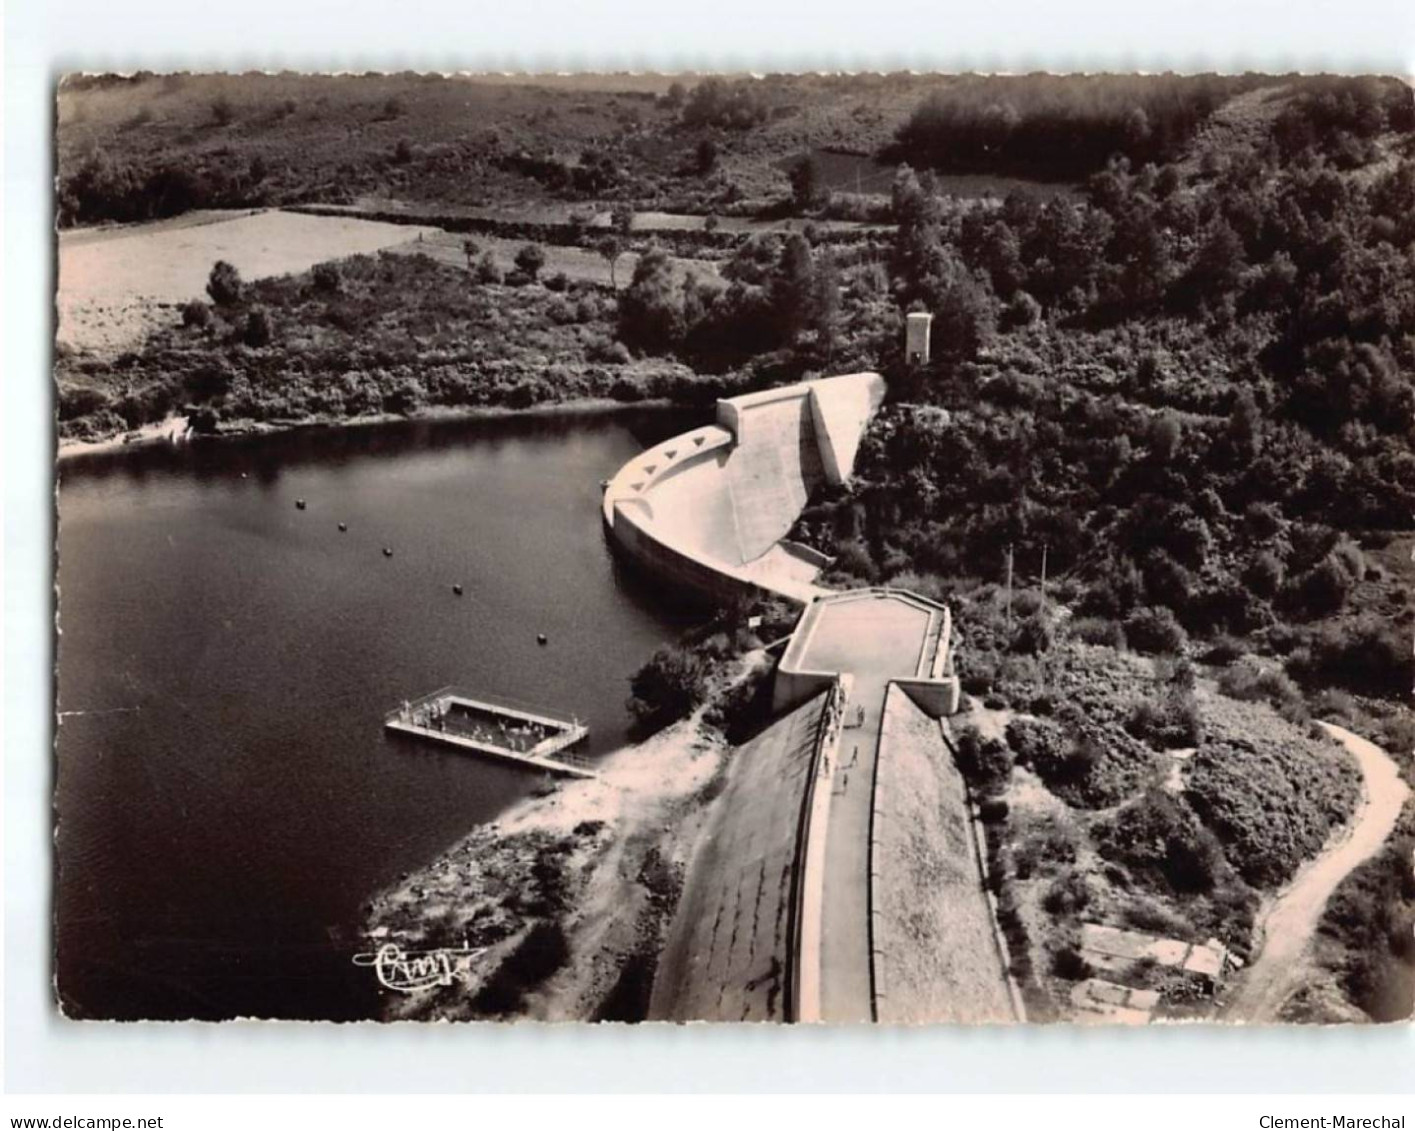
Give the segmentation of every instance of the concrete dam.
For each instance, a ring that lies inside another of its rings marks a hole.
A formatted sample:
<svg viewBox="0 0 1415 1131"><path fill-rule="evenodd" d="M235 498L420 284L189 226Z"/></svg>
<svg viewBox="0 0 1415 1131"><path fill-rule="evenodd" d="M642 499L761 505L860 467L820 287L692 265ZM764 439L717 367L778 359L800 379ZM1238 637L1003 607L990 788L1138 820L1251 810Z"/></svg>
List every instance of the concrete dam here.
<svg viewBox="0 0 1415 1131"><path fill-rule="evenodd" d="M804 605L825 592L814 581L827 560L813 550L784 540L814 490L824 483L843 483L849 478L864 429L884 398L884 380L876 373L860 373L811 381L718 401L717 423L688 432L651 448L624 466L607 485L603 501L603 520L615 546L651 574L714 600L761 593L783 596Z"/></svg>
<svg viewBox="0 0 1415 1131"><path fill-rule="evenodd" d="M716 423L667 440L630 461L606 487L602 517L616 547L655 578L717 600L766 594L785 597L806 607L774 672L773 723L734 753L726 784L695 854L655 982L649 1016L664 1020L922 1021L1006 1022L1020 1017L983 886L969 797L953 760L944 717L959 709L949 608L915 594L886 587L831 593L816 582L826 558L785 538L816 488L848 481L864 429L884 398L879 375L860 372L718 401Z"/></svg>

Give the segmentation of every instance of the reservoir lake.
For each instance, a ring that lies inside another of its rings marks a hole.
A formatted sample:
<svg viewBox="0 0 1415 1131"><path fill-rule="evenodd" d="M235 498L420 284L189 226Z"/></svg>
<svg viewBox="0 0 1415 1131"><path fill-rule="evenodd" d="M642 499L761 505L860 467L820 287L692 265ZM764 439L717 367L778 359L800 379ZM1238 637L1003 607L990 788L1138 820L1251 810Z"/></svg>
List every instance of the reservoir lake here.
<svg viewBox="0 0 1415 1131"><path fill-rule="evenodd" d="M328 429L86 454L60 464L58 571L56 974L59 998L72 1017L367 1019L380 1007L372 969L356 965L364 901L540 785L537 773L384 734L382 718L402 701L453 684L575 715L591 728L586 753L599 756L626 742L628 679L656 648L694 621L694 612L629 574L612 558L600 524L600 483L640 450L700 422L680 412L634 411Z"/></svg>

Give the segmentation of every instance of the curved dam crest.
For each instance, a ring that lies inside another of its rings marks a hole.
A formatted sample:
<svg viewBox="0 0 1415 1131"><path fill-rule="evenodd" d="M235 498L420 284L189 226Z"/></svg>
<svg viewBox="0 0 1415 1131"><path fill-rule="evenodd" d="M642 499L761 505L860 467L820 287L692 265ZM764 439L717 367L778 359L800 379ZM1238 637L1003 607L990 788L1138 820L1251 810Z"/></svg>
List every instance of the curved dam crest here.
<svg viewBox="0 0 1415 1131"><path fill-rule="evenodd" d="M815 380L718 401L716 424L699 428L652 447L625 465L605 487L603 518L614 546L653 574L714 600L761 594L780 596L804 604L827 593L815 580L829 559L809 548L784 540L812 494L821 485L847 482L866 426L884 399L885 382L878 373L866 372Z"/></svg>

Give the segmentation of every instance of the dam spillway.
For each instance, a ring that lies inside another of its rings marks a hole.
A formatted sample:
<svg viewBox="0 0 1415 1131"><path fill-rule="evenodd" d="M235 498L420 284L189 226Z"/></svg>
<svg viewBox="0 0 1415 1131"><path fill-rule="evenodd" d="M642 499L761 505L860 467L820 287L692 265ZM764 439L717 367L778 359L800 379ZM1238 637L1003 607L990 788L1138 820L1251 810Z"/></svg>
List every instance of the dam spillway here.
<svg viewBox="0 0 1415 1131"><path fill-rule="evenodd" d="M785 538L812 494L821 484L845 482L852 471L861 436L884 397L884 379L875 373L860 373L814 380L718 401L717 422L665 441L627 463L606 486L602 509L605 525L615 547L653 574L715 600L766 593L805 604L827 592L814 581L828 559L807 547L791 543Z"/></svg>

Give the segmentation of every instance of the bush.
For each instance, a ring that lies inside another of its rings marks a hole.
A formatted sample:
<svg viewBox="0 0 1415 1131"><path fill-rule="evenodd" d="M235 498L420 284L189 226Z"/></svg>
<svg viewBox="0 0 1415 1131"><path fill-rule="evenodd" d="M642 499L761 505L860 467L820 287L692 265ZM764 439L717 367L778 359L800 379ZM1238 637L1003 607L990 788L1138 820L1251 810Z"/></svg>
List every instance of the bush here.
<svg viewBox="0 0 1415 1131"><path fill-rule="evenodd" d="M1117 649L1123 649L1126 645L1125 633L1120 623L1111 619L1099 617L1076 617L1069 622L1068 631L1072 637L1087 644L1106 646Z"/></svg>
<svg viewBox="0 0 1415 1131"><path fill-rule="evenodd" d="M1070 742L1065 731L1057 724L1046 720L1017 717L1008 722L1006 733L1007 742L1014 753L1018 764L1034 768L1038 764L1055 764L1066 757Z"/></svg>
<svg viewBox="0 0 1415 1131"><path fill-rule="evenodd" d="M1080 981L1091 977L1093 969L1076 947L1068 945L1055 953L1052 960L1052 973L1058 977L1073 981Z"/></svg>
<svg viewBox="0 0 1415 1131"><path fill-rule="evenodd" d="M1054 642L1051 627L1044 613L1038 613L1021 617L1014 628L1010 642L1011 651L1025 655L1038 655L1049 650Z"/></svg>
<svg viewBox="0 0 1415 1131"><path fill-rule="evenodd" d="M617 365L626 365L632 360L632 356L624 343L603 337L592 340L586 348L587 359L593 362Z"/></svg>
<svg viewBox="0 0 1415 1131"><path fill-rule="evenodd" d="M994 738L983 738L976 728L966 726L959 735L956 742L957 760L960 771L973 789L980 794L985 795L1000 791L1011 772L1012 761L1006 745Z"/></svg>
<svg viewBox="0 0 1415 1131"><path fill-rule="evenodd" d="M1043 909L1050 915L1060 917L1070 917L1078 915L1089 907L1091 902L1091 893L1084 874L1073 870L1060 877L1049 887L1042 900Z"/></svg>
<svg viewBox="0 0 1415 1131"><path fill-rule="evenodd" d="M1212 890L1223 868L1223 853L1214 836L1201 826L1190 811L1162 789L1153 786L1137 800L1125 806L1109 821L1097 828L1098 846L1103 856L1123 864L1137 877L1180 894L1204 893Z"/></svg>
<svg viewBox="0 0 1415 1131"><path fill-rule="evenodd" d="M312 281L316 290L330 294L338 293L342 287L342 275L338 264L334 262L317 263L312 270Z"/></svg>
<svg viewBox="0 0 1415 1131"><path fill-rule="evenodd" d="M502 273L490 251L485 251L477 262L474 277L478 283L495 285L502 282Z"/></svg>
<svg viewBox="0 0 1415 1131"><path fill-rule="evenodd" d="M1299 683L1307 686L1336 685L1356 693L1401 700L1406 698L1415 679L1415 663L1412 659L1408 634L1399 626L1371 614L1349 623L1324 626L1311 636L1306 647L1294 650L1287 660L1287 669Z"/></svg>
<svg viewBox="0 0 1415 1131"><path fill-rule="evenodd" d="M546 263L546 252L537 244L529 243L522 246L516 254L514 261L516 268L532 280L536 279Z"/></svg>
<svg viewBox="0 0 1415 1131"><path fill-rule="evenodd" d="M244 291L244 284L236 268L227 261L221 260L215 263L209 276L206 288L207 293L215 305L225 307L236 305L241 301Z"/></svg>
<svg viewBox="0 0 1415 1131"><path fill-rule="evenodd" d="M1279 667L1263 663L1254 657L1244 656L1224 669L1219 675L1218 688L1224 696L1243 701L1266 701L1291 721L1301 721L1307 714L1302 694L1291 678Z"/></svg>
<svg viewBox="0 0 1415 1131"><path fill-rule="evenodd" d="M703 701L707 688L707 672L704 663L694 651L675 645L664 645L658 649L631 679L631 695L627 704L643 733L653 733L688 715Z"/></svg>
<svg viewBox="0 0 1415 1131"><path fill-rule="evenodd" d="M1124 626L1125 636L1131 648L1145 654L1176 654L1182 652L1187 642L1187 635L1169 608L1152 606L1135 610L1126 620Z"/></svg>
<svg viewBox="0 0 1415 1131"><path fill-rule="evenodd" d="M1175 688L1168 693L1159 701L1143 701L1135 705L1125 726L1129 732L1159 750L1197 746L1203 738L1202 718L1193 693Z"/></svg>
<svg viewBox="0 0 1415 1131"><path fill-rule="evenodd" d="M722 695L705 714L705 721L721 730L727 741L734 746L747 742L772 719L773 669L768 665L761 665Z"/></svg>
<svg viewBox="0 0 1415 1131"><path fill-rule="evenodd" d="M248 313L242 332L242 339L246 345L256 348L268 345L272 337L272 329L269 316L263 308L256 307Z"/></svg>
<svg viewBox="0 0 1415 1131"><path fill-rule="evenodd" d="M525 992L543 982L563 966L569 956L569 944L560 923L540 921L532 927L472 999L472 1009L483 1014L504 1015L517 1012L522 1006Z"/></svg>
<svg viewBox="0 0 1415 1131"><path fill-rule="evenodd" d="M1258 887L1275 887L1288 879L1303 861L1319 851L1332 830L1348 817L1357 799L1359 777L1349 758L1332 745L1307 739L1280 723L1273 722L1259 735L1248 737L1220 733L1208 739L1190 762L1185 799L1206 827L1216 835L1232 865L1248 883Z"/></svg>
<svg viewBox="0 0 1415 1131"><path fill-rule="evenodd" d="M181 309L182 323L185 328L203 329L210 325L212 316L210 307L199 300L193 299L183 304Z"/></svg>

